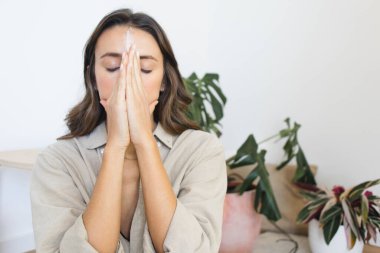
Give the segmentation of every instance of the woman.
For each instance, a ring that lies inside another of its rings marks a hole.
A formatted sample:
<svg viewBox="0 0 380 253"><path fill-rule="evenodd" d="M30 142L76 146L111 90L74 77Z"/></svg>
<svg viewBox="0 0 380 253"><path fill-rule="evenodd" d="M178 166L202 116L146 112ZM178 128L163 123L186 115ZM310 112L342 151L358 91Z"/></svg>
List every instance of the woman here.
<svg viewBox="0 0 380 253"><path fill-rule="evenodd" d="M191 100L186 93L171 46L163 30L155 20L143 13L133 13L128 9L121 9L108 14L100 22L86 44L84 56L84 76L86 93L83 100L70 111L66 119L70 132L48 147L39 155L33 173L31 188L32 214L37 252L217 252L220 244L224 196L226 191L226 173L223 148L215 136L199 130L197 126L187 118L185 112Z"/></svg>

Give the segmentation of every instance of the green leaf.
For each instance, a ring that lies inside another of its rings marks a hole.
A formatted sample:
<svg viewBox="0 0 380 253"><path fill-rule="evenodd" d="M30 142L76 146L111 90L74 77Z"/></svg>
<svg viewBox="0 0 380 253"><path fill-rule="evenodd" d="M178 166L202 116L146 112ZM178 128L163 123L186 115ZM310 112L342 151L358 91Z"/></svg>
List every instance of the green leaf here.
<svg viewBox="0 0 380 253"><path fill-rule="evenodd" d="M251 133L246 140L241 146L238 150L236 155L235 157L235 161L239 161L241 158L246 156L249 155L252 157L253 157L257 156L258 146L258 145L253 135ZM254 160L256 160L255 158Z"/></svg>
<svg viewBox="0 0 380 253"><path fill-rule="evenodd" d="M192 97L192 103L188 107L186 114L190 119L196 122L200 126L202 130L210 132L214 132L218 137L221 135L221 129L217 127L220 126L220 122L224 115L223 111L225 104L227 100L222 91L218 86L218 82L219 76L216 74L206 74L201 80L194 72L187 78L183 78L186 89Z"/></svg>
<svg viewBox="0 0 380 253"><path fill-rule="evenodd" d="M202 81L207 82L205 83L210 83L214 81L214 80L218 81L219 79L219 75L216 73L206 73L202 79Z"/></svg>
<svg viewBox="0 0 380 253"><path fill-rule="evenodd" d="M261 150L258 154L258 146L256 141L253 135L249 135L247 139L243 144L238 150L233 160L227 164L232 168L235 168L244 165L252 164L256 164L256 166L245 179L239 189L241 193L245 190L250 188L255 180L259 179L256 186L256 190L254 206L256 211L266 216L269 220L276 221L281 218L280 212L277 205L269 180L269 174L265 166L265 158L266 150Z"/></svg>
<svg viewBox="0 0 380 253"><path fill-rule="evenodd" d="M275 168L278 170L281 170L283 168L288 164L289 164L289 163L294 157L294 155L290 155L292 156L288 157L288 159L284 161L279 165Z"/></svg>
<svg viewBox="0 0 380 253"><path fill-rule="evenodd" d="M368 221L369 206L369 202L366 196L362 195L361 198L361 215L363 220L364 226Z"/></svg>
<svg viewBox="0 0 380 253"><path fill-rule="evenodd" d="M285 129L283 129L279 131L279 134L281 138L288 137L291 133L292 135L292 133L291 129L287 128Z"/></svg>
<svg viewBox="0 0 380 253"><path fill-rule="evenodd" d="M256 169L253 169L248 175L245 179L241 185L238 189L240 194L242 194L248 189L249 189L258 176L258 173Z"/></svg>
<svg viewBox="0 0 380 253"><path fill-rule="evenodd" d="M378 217L369 217L368 219L371 224L376 227L380 230L380 218Z"/></svg>
<svg viewBox="0 0 380 253"><path fill-rule="evenodd" d="M267 170L265 166L265 155L266 151L263 150L258 154L257 159L258 163L255 169L258 173L260 180L257 186L255 198L255 209L260 213L265 215L269 220L276 221L280 219L281 215L274 196L272 188L269 181L269 175Z"/></svg>
<svg viewBox="0 0 380 253"><path fill-rule="evenodd" d="M211 98L211 104L215 115L215 119L216 121L220 120L223 116L223 106L214 95L212 92L209 92L209 94Z"/></svg>
<svg viewBox="0 0 380 253"><path fill-rule="evenodd" d="M352 231L346 218L347 217L343 217L343 224L346 237L347 247L348 249L352 249L355 243L356 239L356 237Z"/></svg>
<svg viewBox="0 0 380 253"><path fill-rule="evenodd" d="M322 204L323 206L328 202L329 198L327 197L323 197L325 198L318 199L309 203L309 205L308 205L310 210L312 209L319 208Z"/></svg>
<svg viewBox="0 0 380 253"><path fill-rule="evenodd" d="M293 183L303 183L307 184L316 185L316 181L308 163L301 147L297 139L297 135L299 128L300 130L301 125L295 122L293 127L291 127L290 119L286 117L285 122L288 128L282 129L279 133L280 138L286 138L286 141L283 147L286 156L286 160L282 162L277 167L277 171L283 168L289 163L290 163L293 158L296 157L297 167L296 172L293 178Z"/></svg>
<svg viewBox="0 0 380 253"><path fill-rule="evenodd" d="M378 179L371 181L367 181L360 184L352 188L348 196L351 202L354 200L358 199L365 189L366 189L372 186L376 185L380 183L380 179Z"/></svg>
<svg viewBox="0 0 380 253"><path fill-rule="evenodd" d="M290 128L290 119L288 116L284 121L287 125L288 128Z"/></svg>
<svg viewBox="0 0 380 253"><path fill-rule="evenodd" d="M301 209L301 210L298 214L296 220L297 223L305 223L305 221L309 218L311 211L307 206L306 206Z"/></svg>
<svg viewBox="0 0 380 253"><path fill-rule="evenodd" d="M329 245L330 242L338 230L341 223L341 216L339 215L334 215L330 221L323 225L323 232L324 238L327 244Z"/></svg>
<svg viewBox="0 0 380 253"><path fill-rule="evenodd" d="M368 235L366 239L367 242L373 238L375 242L376 240L376 236L377 238L376 231L376 227L369 223L367 223L366 228L367 226Z"/></svg>
<svg viewBox="0 0 380 253"><path fill-rule="evenodd" d="M310 167L308 163L301 147L300 146L296 156L297 163L297 167L296 172L293 178L293 182L300 182L309 184L316 185L316 182L314 176L311 171Z"/></svg>
<svg viewBox="0 0 380 253"><path fill-rule="evenodd" d="M346 218L349 225L351 229L355 236L356 237L360 239L359 225L355 214L350 204L347 199L342 199L341 202L343 209L345 218Z"/></svg>
<svg viewBox="0 0 380 253"><path fill-rule="evenodd" d="M214 76L209 76L213 74L206 74L203 79L204 79L207 84L214 89L223 102L223 104L226 104L227 100L227 99L223 93L221 89L217 84L218 82L219 84L219 77L218 75ZM208 81L209 80L211 81Z"/></svg>
<svg viewBox="0 0 380 253"><path fill-rule="evenodd" d="M368 200L373 203L375 204L377 204L373 202L378 202L376 201L380 202L380 197L375 195L372 195L368 197Z"/></svg>
<svg viewBox="0 0 380 253"><path fill-rule="evenodd" d="M329 223L331 220L336 218L336 216L338 216L340 217L342 213L342 208L338 205L337 204L335 205L321 213L320 223L325 224Z"/></svg>
<svg viewBox="0 0 380 253"><path fill-rule="evenodd" d="M293 132L291 131L292 134L285 143L283 147L284 150L288 157L292 156L294 155L294 151L296 148L297 144L298 143L294 142L293 137Z"/></svg>
<svg viewBox="0 0 380 253"><path fill-rule="evenodd" d="M304 198L307 200L312 201L316 199L321 197L319 193L315 192L307 191L300 191L299 194Z"/></svg>
<svg viewBox="0 0 380 253"><path fill-rule="evenodd" d="M322 197L310 202L306 205L301 210L298 215L296 221L298 223L306 223L313 218L318 218L316 217L315 217L322 209L329 199L328 197Z"/></svg>

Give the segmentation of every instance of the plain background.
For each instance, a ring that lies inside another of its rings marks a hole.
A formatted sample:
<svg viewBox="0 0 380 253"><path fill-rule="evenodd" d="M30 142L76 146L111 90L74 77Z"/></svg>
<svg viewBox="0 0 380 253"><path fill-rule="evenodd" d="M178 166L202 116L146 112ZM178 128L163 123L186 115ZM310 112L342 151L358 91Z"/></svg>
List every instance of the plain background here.
<svg viewBox="0 0 380 253"><path fill-rule="evenodd" d="M220 84L228 99L223 122L223 135L221 139L225 147L227 156L232 154L252 132L258 141L274 134L285 126L283 120L288 116L302 125L299 140L310 163L318 165L317 183L331 187L337 183L348 187L366 180L380 178L378 157L380 149L380 1L327 0L259 1L120 1L21 1L0 0L0 116L0 151L27 148L43 148L67 131L63 120L69 109L83 97L82 54L84 44L96 25L105 14L117 8L127 7L150 14L162 25L171 42L183 77L195 72L200 76L207 72L218 73L220 77ZM267 162L277 163L282 159L281 144L272 142L261 147L268 149ZM15 178L28 182L24 175L7 176L3 173L2 182ZM25 198L16 194L13 199ZM375 188L375 193L380 194L379 188Z"/></svg>

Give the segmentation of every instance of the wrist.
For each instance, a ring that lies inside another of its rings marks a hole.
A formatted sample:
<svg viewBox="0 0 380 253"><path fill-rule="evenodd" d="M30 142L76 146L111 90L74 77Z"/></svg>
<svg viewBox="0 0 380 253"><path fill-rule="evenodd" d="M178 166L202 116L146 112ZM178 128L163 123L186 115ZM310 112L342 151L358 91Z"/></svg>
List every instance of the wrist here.
<svg viewBox="0 0 380 253"><path fill-rule="evenodd" d="M157 144L156 140L152 134L151 136L149 136L139 143L137 144L133 144L135 145L136 155L139 157L143 154L147 152L151 154L152 150L157 148Z"/></svg>
<svg viewBox="0 0 380 253"><path fill-rule="evenodd" d="M142 150L151 149L149 148L155 147L157 146L155 138L153 135L154 134L150 134L148 135L138 143L134 143L135 148L136 152L137 153L141 151Z"/></svg>
<svg viewBox="0 0 380 253"><path fill-rule="evenodd" d="M104 153L111 153L116 155L120 155L124 156L125 153L127 148L114 145L110 144L112 143L107 143L104 149Z"/></svg>

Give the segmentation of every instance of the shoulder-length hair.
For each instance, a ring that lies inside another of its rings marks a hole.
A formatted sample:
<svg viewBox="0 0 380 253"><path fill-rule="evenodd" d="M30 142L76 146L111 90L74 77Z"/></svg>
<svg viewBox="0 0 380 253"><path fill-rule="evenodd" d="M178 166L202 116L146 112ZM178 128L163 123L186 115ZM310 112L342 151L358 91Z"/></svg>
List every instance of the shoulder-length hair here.
<svg viewBox="0 0 380 253"><path fill-rule="evenodd" d="M146 14L142 13L134 13L129 9L120 9L112 12L105 16L99 23L86 43L84 50L84 66L83 71L84 75L85 93L83 100L73 107L66 116L65 120L70 132L67 134L57 139L67 139L86 135L93 131L96 126L106 120L106 113L103 107L100 103L100 98L96 88L95 67L95 47L98 39L105 30L118 25L125 25L140 29L152 35L158 45L163 56L164 73L163 82L165 87L164 91L160 92L159 102L153 112L155 121L160 122L164 129L172 134L179 134L188 129L200 129L198 125L187 117L188 106L192 100L186 90L170 43L163 29L153 18Z"/></svg>

